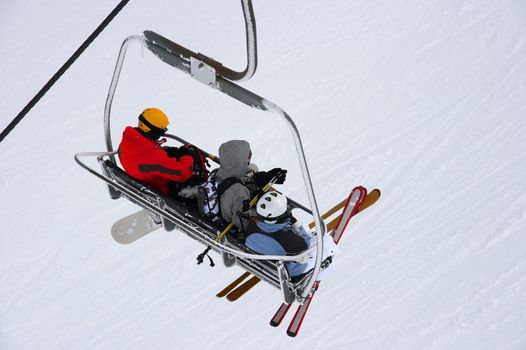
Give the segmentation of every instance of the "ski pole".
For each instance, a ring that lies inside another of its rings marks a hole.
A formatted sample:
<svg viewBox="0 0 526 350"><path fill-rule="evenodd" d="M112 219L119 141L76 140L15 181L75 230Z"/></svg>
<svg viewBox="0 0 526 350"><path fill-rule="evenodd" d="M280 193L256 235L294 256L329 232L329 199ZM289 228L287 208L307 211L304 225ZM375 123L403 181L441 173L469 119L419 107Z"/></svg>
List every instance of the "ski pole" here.
<svg viewBox="0 0 526 350"><path fill-rule="evenodd" d="M262 192L263 194L270 190L275 183L278 179L281 173L281 172L275 176L263 187ZM233 223L230 223L218 236L213 242L218 242L231 230L234 225ZM211 245L208 245L206 249L196 257L198 265L202 263L204 258L208 253L212 247ZM251 208L256 204L259 199L260 194L256 194L252 199L249 204L249 208ZM209 256L211 262L211 266L215 266L212 260Z"/></svg>

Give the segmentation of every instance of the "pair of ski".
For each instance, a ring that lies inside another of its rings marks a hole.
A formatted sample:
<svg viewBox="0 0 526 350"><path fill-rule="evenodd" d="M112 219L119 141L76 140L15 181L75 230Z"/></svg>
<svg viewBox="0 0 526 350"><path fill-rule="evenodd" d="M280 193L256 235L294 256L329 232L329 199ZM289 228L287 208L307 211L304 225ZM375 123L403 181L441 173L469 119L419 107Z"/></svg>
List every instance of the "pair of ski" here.
<svg viewBox="0 0 526 350"><path fill-rule="evenodd" d="M322 215L322 219L325 220L343 208L342 213L336 217L327 224L327 230L332 236L336 244L338 244L346 228L348 223L352 217L375 203L380 197L380 191L376 189L367 194L367 190L363 187L359 186L352 190L347 199L339 203ZM246 272L217 294L218 298L226 296L229 301L234 301L238 299L256 285L260 280L256 275L247 280L246 279L251 273ZM304 318L312 300L314 294L318 288L320 281L316 281L304 303L299 306L287 330L287 334L294 338L298 333ZM291 304L282 303L271 320L269 324L275 327L279 326L290 308ZM315 223L311 223L308 227L313 228Z"/></svg>
<svg viewBox="0 0 526 350"><path fill-rule="evenodd" d="M253 275L250 279L246 280L251 274L250 272L245 272L238 278L218 293L217 292L216 296L221 298L226 296L227 300L234 301L238 299L254 286L262 280L258 277ZM244 281L243 285L241 283Z"/></svg>

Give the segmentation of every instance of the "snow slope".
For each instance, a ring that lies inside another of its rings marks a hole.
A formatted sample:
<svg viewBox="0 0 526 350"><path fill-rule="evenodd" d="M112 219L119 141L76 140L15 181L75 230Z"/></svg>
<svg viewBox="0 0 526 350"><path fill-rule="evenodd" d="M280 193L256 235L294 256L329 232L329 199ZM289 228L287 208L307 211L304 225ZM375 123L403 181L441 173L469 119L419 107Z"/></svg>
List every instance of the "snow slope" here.
<svg viewBox="0 0 526 350"><path fill-rule="evenodd" d="M113 222L137 209L123 200L111 201L102 183L73 163L75 152L104 150L102 117L105 100L119 47L126 36L150 29L240 69L245 60L243 22L238 0L193 2L157 1L131 2L55 86L0 145L0 349L285 349L526 349L526 120L526 4L518 0L459 0L254 1L258 27L259 71L244 86L280 105L294 118L301 132L321 210L330 206L357 184L382 189L383 199L349 226L332 274L321 286L297 339L286 337L285 329L267 326L280 300L278 291L261 284L236 304L217 299L214 294L242 271L236 268L195 266L195 257L203 247L176 232L158 232L127 247L112 242L109 230ZM131 47L113 106L114 143L125 125L132 123L145 106L159 106L172 116L172 131L214 152L228 138L246 138L254 147L254 159L262 169L280 165L291 170L283 190L299 201L307 203L289 135L283 124L272 120L194 82L137 47ZM118 2L24 1L0 2L0 129L5 127Z"/></svg>

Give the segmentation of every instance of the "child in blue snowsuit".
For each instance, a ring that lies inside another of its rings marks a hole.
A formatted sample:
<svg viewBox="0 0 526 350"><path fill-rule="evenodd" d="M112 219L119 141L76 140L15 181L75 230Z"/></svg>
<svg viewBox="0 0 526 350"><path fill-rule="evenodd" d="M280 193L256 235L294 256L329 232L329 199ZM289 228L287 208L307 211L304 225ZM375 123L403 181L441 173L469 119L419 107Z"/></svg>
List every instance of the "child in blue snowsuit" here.
<svg viewBox="0 0 526 350"><path fill-rule="evenodd" d="M316 245L317 241L313 235L305 226L292 223L292 219L287 208L287 198L279 192L271 191L263 195L258 201L256 205L256 212L261 219L250 225L245 232L246 238L245 245L256 252L265 255L296 255ZM309 255L309 263L286 262L285 265L291 277L296 277L310 270L314 267L315 259L315 251L313 249ZM328 234L324 240L324 246L323 259L329 256L336 254L337 248L331 237Z"/></svg>

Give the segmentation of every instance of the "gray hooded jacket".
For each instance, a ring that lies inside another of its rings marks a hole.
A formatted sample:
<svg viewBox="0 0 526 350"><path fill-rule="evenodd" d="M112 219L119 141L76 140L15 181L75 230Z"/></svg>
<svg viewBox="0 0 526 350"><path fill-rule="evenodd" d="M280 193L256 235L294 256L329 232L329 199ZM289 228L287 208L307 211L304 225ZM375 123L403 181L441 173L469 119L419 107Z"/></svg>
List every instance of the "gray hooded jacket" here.
<svg viewBox="0 0 526 350"><path fill-rule="evenodd" d="M221 181L228 178L233 177L241 180L244 184L236 183L229 187L222 195L220 201L221 214L223 219L228 222L233 222L236 227L241 231L247 227L248 221L247 219L240 218L239 214L243 211L243 202L250 199L250 190L244 185L251 181L251 177L249 165L251 153L249 142L242 140L231 140L221 145L219 149L219 155L221 162L219 169L217 172L216 177Z"/></svg>

